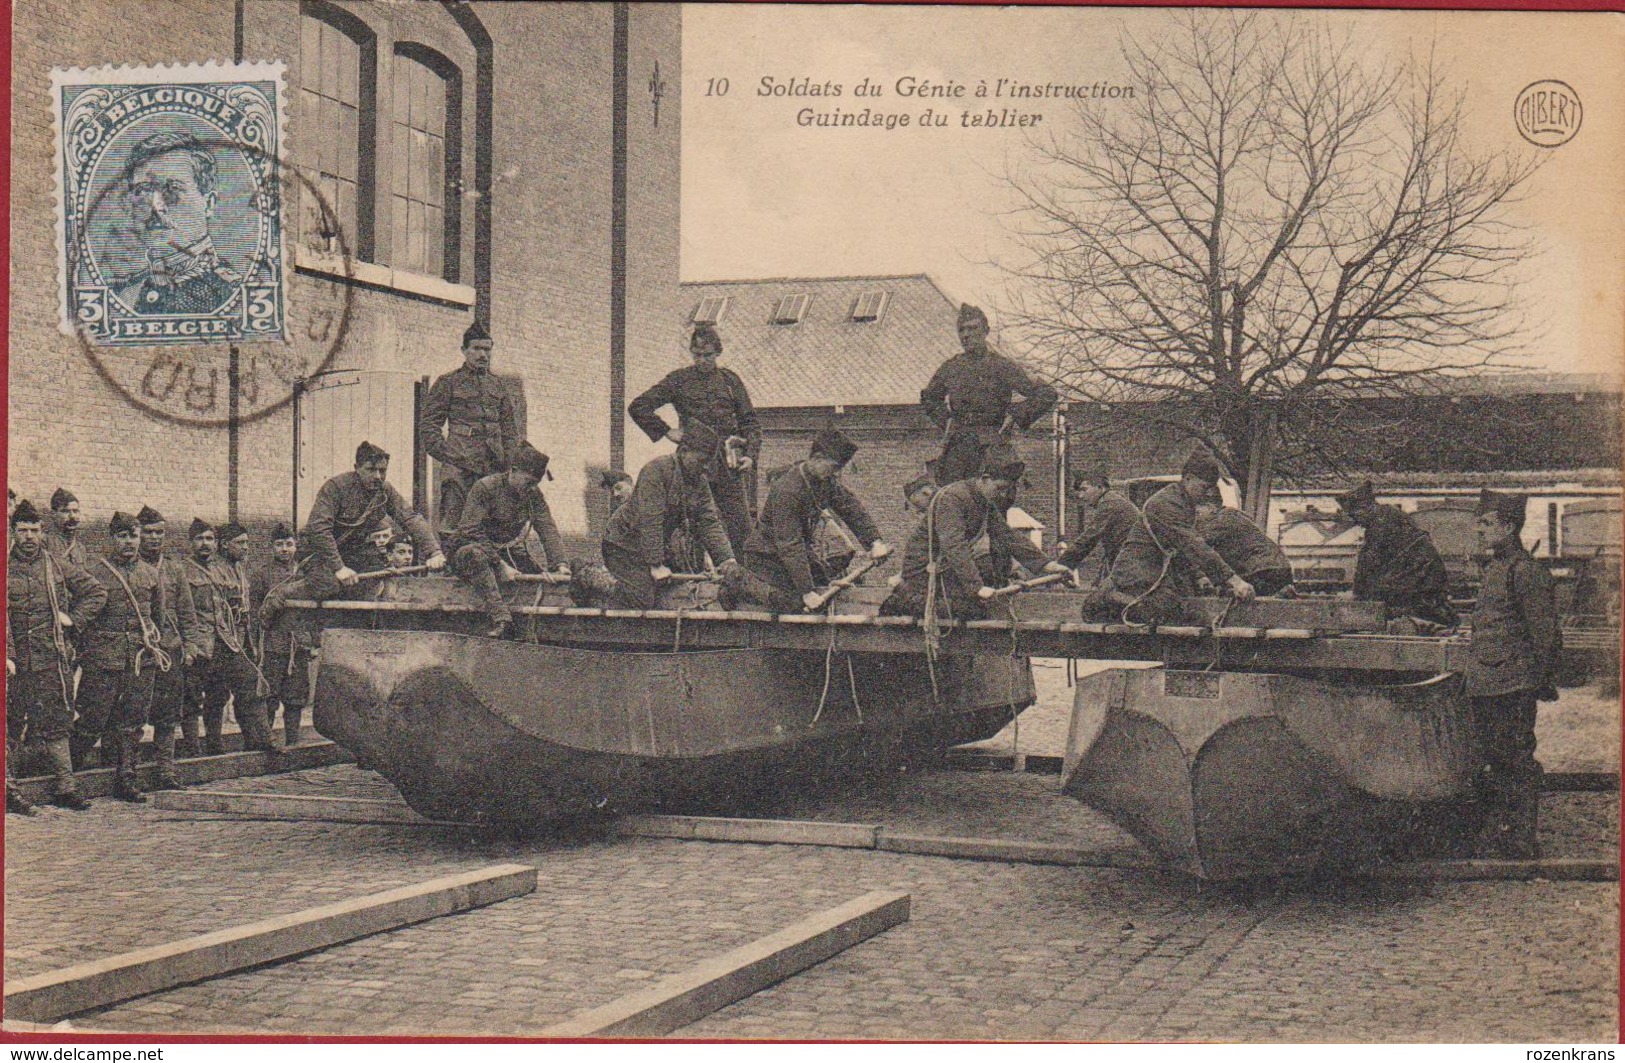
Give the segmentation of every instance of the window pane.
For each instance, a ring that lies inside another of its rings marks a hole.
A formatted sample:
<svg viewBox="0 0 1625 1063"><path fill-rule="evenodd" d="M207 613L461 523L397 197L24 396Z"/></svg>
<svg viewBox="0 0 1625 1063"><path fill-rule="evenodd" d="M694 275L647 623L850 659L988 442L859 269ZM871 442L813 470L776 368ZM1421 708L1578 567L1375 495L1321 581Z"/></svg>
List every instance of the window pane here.
<svg viewBox="0 0 1625 1063"><path fill-rule="evenodd" d="M392 196L392 263L403 268L409 268L405 258L408 246L408 231L409 201L403 196Z"/></svg>
<svg viewBox="0 0 1625 1063"><path fill-rule="evenodd" d="M438 137L425 137L425 147L426 155L423 168L424 178L424 201L437 207L443 205L444 191L444 162L443 141Z"/></svg>
<svg viewBox="0 0 1625 1063"><path fill-rule="evenodd" d="M425 251L424 272L430 275L439 276L443 273L442 256L443 233L442 212L433 206L425 208Z"/></svg>
<svg viewBox="0 0 1625 1063"><path fill-rule="evenodd" d="M404 124L408 122L410 95L409 77L407 75L407 66L397 59L392 68L393 74L391 81L391 112L394 123Z"/></svg>
<svg viewBox="0 0 1625 1063"><path fill-rule="evenodd" d="M359 85L360 63L360 46L349 38L336 31L332 31L338 42L337 48L339 77L337 94L342 101L353 106L359 106L360 98Z"/></svg>
<svg viewBox="0 0 1625 1063"><path fill-rule="evenodd" d="M358 158L358 111L347 107L341 107L339 111L338 146L336 173L347 180L355 180L357 176Z"/></svg>

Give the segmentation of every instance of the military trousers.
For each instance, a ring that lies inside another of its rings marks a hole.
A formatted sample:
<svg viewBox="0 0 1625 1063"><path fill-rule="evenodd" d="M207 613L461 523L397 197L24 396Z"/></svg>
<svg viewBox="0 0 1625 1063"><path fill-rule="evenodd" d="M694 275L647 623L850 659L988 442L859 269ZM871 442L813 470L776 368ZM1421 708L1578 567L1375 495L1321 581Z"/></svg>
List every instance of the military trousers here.
<svg viewBox="0 0 1625 1063"><path fill-rule="evenodd" d="M753 522L745 479L750 476L750 472L736 473L720 466L708 474L707 479L720 519L723 525L733 553L736 558L743 556L746 542L750 534ZM713 558L714 563L721 560Z"/></svg>
<svg viewBox="0 0 1625 1063"><path fill-rule="evenodd" d="M511 610L501 592L497 574L505 560L519 571L533 574L539 571L527 552L520 550L508 551L508 557L487 542L475 542L459 546L452 554L450 566L455 574L473 586L480 595L494 624L511 620Z"/></svg>
<svg viewBox="0 0 1625 1063"><path fill-rule="evenodd" d="M1266 597L1278 595L1281 591L1292 586L1294 582L1293 574L1290 568L1272 568L1246 574L1244 578L1253 586L1257 595Z"/></svg>
<svg viewBox="0 0 1625 1063"><path fill-rule="evenodd" d="M266 750L274 747L274 738L266 720L262 696L258 688L260 674L245 653L232 650L222 642L217 642L213 657L200 663L187 677L193 688L190 696L194 705L200 706L209 749L219 750L224 720L224 710L228 699L232 702L236 719L241 730L244 750Z"/></svg>
<svg viewBox="0 0 1625 1063"><path fill-rule="evenodd" d="M935 480L941 487L979 475L986 449L993 440L987 437L993 436L992 431L980 432L973 428L957 428L950 431L945 439L942 451L932 467Z"/></svg>
<svg viewBox="0 0 1625 1063"><path fill-rule="evenodd" d="M262 670L272 689L272 694L264 700L267 726L274 732L279 703L283 716L285 745L298 745L304 710L310 701L312 680L311 669L315 656L310 648L295 643L286 646L266 648Z"/></svg>
<svg viewBox="0 0 1625 1063"><path fill-rule="evenodd" d="M1531 795L1538 795L1543 771L1535 756L1537 708L1536 691L1523 690L1505 694L1472 697L1473 721L1480 748L1481 766L1475 782L1475 790L1490 815L1506 812Z"/></svg>
<svg viewBox="0 0 1625 1063"><path fill-rule="evenodd" d="M976 595L980 587L967 587L950 571L941 567L939 574L938 597L936 611L938 617L962 620L985 619L989 616L987 603ZM923 617L929 589L926 576L922 574L918 579L904 579L880 607L880 615ZM997 586L1005 582L995 576L995 563L991 555L985 554L974 559L983 585Z"/></svg>
<svg viewBox="0 0 1625 1063"><path fill-rule="evenodd" d="M7 743L16 744L26 741L31 744L42 744L69 737L73 722L73 711L66 692L71 690L71 674L65 678L55 667L22 671L6 681Z"/></svg>
<svg viewBox="0 0 1625 1063"><path fill-rule="evenodd" d="M105 734L121 734L136 740L147 723L153 696L156 668L144 667L138 675L134 669L117 670L86 666L82 676L77 698L78 717L74 725L74 739L86 750Z"/></svg>
<svg viewBox="0 0 1625 1063"><path fill-rule="evenodd" d="M655 608L658 598L658 585L650 572L650 568L641 557L612 543L604 542L601 548L604 565L618 581L610 600L613 608L650 609Z"/></svg>
<svg viewBox="0 0 1625 1063"><path fill-rule="evenodd" d="M149 713L149 721L154 727L155 736L161 728L169 728L171 732L183 717L186 703L186 687L185 672L182 662L183 651L181 647L163 647L173 662L168 672L154 670L152 701Z"/></svg>
<svg viewBox="0 0 1625 1063"><path fill-rule="evenodd" d="M779 613L804 611L802 596L796 589L788 569L777 554L749 552L743 556L744 566L750 578L741 582L741 604L757 605ZM808 563L815 584L822 587L833 579L822 561L812 556L809 549Z"/></svg>
<svg viewBox="0 0 1625 1063"><path fill-rule="evenodd" d="M442 466L447 469L439 487L439 513L437 529L442 537L458 527L468 494L474 484L485 474L472 472L448 466Z"/></svg>

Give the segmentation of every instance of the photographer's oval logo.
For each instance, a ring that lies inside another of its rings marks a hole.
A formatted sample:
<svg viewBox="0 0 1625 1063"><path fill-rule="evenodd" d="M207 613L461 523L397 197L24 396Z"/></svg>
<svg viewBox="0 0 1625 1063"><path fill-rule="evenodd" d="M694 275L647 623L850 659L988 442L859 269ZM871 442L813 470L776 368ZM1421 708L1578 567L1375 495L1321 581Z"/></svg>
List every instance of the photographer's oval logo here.
<svg viewBox="0 0 1625 1063"><path fill-rule="evenodd" d="M1542 148L1554 148L1565 144L1577 134L1583 121L1583 107L1576 91L1564 82L1544 79L1531 84L1520 92L1514 106L1514 117L1519 133L1529 142Z"/></svg>

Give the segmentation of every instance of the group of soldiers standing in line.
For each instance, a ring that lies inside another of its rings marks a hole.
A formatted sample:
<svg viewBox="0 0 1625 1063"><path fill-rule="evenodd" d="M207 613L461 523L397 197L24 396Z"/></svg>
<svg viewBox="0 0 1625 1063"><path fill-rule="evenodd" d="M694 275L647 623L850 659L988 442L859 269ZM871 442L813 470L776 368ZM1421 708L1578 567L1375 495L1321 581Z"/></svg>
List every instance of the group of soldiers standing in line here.
<svg viewBox="0 0 1625 1063"><path fill-rule="evenodd" d="M421 558L424 571L448 567L477 590L490 611L489 637L508 637L513 623L500 588L521 572L553 572L584 598L622 608L649 609L675 573L714 571L726 604L784 613L818 608L860 548L876 562L891 553L861 501L839 479L859 447L835 428L817 433L806 459L769 473L765 501L753 516L745 482L761 452L762 430L742 379L717 363L724 346L714 326L701 323L690 336L692 364L675 370L628 405L628 416L655 441L670 439L677 450L648 461L636 476L605 474L613 511L601 546L602 565L574 574L541 488L550 459L520 436L513 398L490 371L493 340L477 320L463 336L464 365L434 382L417 427L429 454L443 465L438 532L386 480L390 455L363 441L352 469L321 486L299 540L279 526L267 568L246 571L247 531L192 522L190 557L179 563L162 555L165 521L151 510L112 517L113 555L92 566L74 546L78 503L59 491L48 536L27 502L12 513L11 638L8 739L27 731L51 756L57 803L80 808L71 770L99 740L125 800L141 800L134 778L134 741L149 718L155 726L159 785L174 786L175 727L193 744L202 719L205 753L218 751L220 712L230 696L248 748L276 748L269 720L280 700L288 742L295 741L307 693L311 647L277 618L289 598L324 600L353 592L364 576ZM1089 514L1078 539L1052 559L1007 524L1025 468L1011 440L1054 408L1056 392L989 347L986 315L967 304L957 320L962 350L943 364L920 394L924 411L942 431L942 453L903 493L919 516L883 614L983 618L995 591L1017 575L1070 574L1097 549L1105 576L1083 605L1085 618L1149 625L1180 622L1202 579L1238 599L1293 593L1291 567L1278 545L1242 513L1219 504L1220 465L1205 452L1191 455L1178 478L1137 507L1100 475L1076 474L1070 486ZM1558 642L1549 575L1520 544L1524 498L1485 491L1480 507L1480 541L1492 555L1473 620L1474 649L1467 677L1486 753L1483 789L1488 829L1511 850L1533 845L1534 704L1552 690ZM1454 627L1443 560L1424 531L1396 506L1379 505L1369 482L1337 498L1343 517L1367 530L1354 578L1354 597L1377 600L1430 631ZM75 721L67 642L87 628ZM818 532L828 522L841 529L852 551L824 554ZM391 521L409 535L412 552L385 553ZM675 427L657 412L669 404L678 414Z"/></svg>

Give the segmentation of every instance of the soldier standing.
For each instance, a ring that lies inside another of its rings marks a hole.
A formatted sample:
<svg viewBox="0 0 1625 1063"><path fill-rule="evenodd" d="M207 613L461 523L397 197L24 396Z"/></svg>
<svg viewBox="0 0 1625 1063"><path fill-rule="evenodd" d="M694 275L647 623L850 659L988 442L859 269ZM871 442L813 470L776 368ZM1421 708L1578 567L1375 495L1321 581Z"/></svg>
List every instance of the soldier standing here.
<svg viewBox="0 0 1625 1063"><path fill-rule="evenodd" d="M303 712L309 701L312 665L315 651L315 634L304 625L294 623L287 616L280 616L261 630L260 666L273 692L265 701L267 726L273 730L278 703L282 707L284 744L291 748L299 743ZM280 593L300 578L300 567L296 559L298 538L287 524L278 522L271 534L271 557L251 579L251 604L256 618L268 594Z"/></svg>
<svg viewBox="0 0 1625 1063"><path fill-rule="evenodd" d="M204 722L214 735L221 732L226 701L230 697L246 751L280 752L280 742L267 721L264 700L276 693L257 665L258 654L252 639L258 627L249 616L252 583L246 562L250 536L242 525L230 521L218 529L220 550L209 564L215 587L215 650L204 691Z"/></svg>
<svg viewBox="0 0 1625 1063"><path fill-rule="evenodd" d="M506 386L490 372L493 342L482 323L476 320L466 330L461 344L465 365L435 380L419 420L418 431L430 456L451 468L441 483L439 525L443 532L457 527L467 494L479 478L506 470L510 453L520 438L514 401Z"/></svg>
<svg viewBox="0 0 1625 1063"><path fill-rule="evenodd" d="M147 801L136 782L136 752L152 699L154 676L175 666L161 646L160 630L166 623L157 570L139 558L140 532L135 517L115 511L108 526L113 542L110 554L90 570L107 591L107 603L87 632L84 657L84 670L71 744L76 760L84 757L100 738L115 774L113 796L133 804Z"/></svg>
<svg viewBox="0 0 1625 1063"><path fill-rule="evenodd" d="M52 803L81 812L90 805L77 791L70 741L73 720L71 632L83 630L100 614L107 602L107 590L83 568L58 560L44 545L45 533L39 513L27 499L18 502L9 519L6 625L7 790L8 811L23 811L28 803L11 786L11 764L24 742L44 749L53 773Z"/></svg>
<svg viewBox="0 0 1625 1063"><path fill-rule="evenodd" d="M827 510L841 520L876 561L889 555L892 549L880 539L878 529L857 497L839 482L838 475L858 449L843 433L825 429L814 438L808 458L780 471L772 480L757 524L747 542L744 564L759 585L748 596L775 612L795 612L816 607L817 588L839 577L815 552L815 532Z"/></svg>
<svg viewBox="0 0 1625 1063"><path fill-rule="evenodd" d="M1353 596L1357 599L1383 601L1393 613L1451 627L1458 619L1448 600L1448 575L1441 556L1427 533L1417 525L1412 517L1396 506L1378 503L1370 481L1336 498L1345 519L1364 528L1364 540L1357 557L1353 583Z"/></svg>
<svg viewBox="0 0 1625 1063"><path fill-rule="evenodd" d="M160 790L181 788L176 771L176 730L186 712L185 676L206 655L191 589L184 567L163 553L167 527L164 517L150 506L144 506L137 516L140 542L139 557L157 573L160 607L158 611L159 645L169 659L171 667L154 675L150 719L154 733L155 771L154 788Z"/></svg>
<svg viewBox="0 0 1625 1063"><path fill-rule="evenodd" d="M1093 477L1078 472L1073 478L1073 493L1086 507L1085 521L1076 539L1059 557L1060 563L1071 569L1077 569L1095 548L1099 547L1103 573L1109 573L1123 544L1131 531L1140 521L1140 511L1127 496L1111 489L1107 478L1103 473Z"/></svg>
<svg viewBox="0 0 1625 1063"><path fill-rule="evenodd" d="M65 488L59 487L51 495L52 526L46 534L45 545L58 561L69 562L81 568L87 568L90 563L87 552L78 535L81 524L80 504L76 496Z"/></svg>
<svg viewBox="0 0 1625 1063"><path fill-rule="evenodd" d="M1465 679L1483 760L1475 785L1484 819L1474 854L1486 858L1538 859L1537 826L1543 768L1535 757L1537 701L1556 701L1555 675L1561 649L1561 636L1550 573L1522 546L1521 535L1526 513L1526 497L1484 490L1481 494L1476 529L1479 546L1489 556L1472 620L1472 642Z"/></svg>
<svg viewBox="0 0 1625 1063"><path fill-rule="evenodd" d="M177 746L177 756L185 758L201 754L218 755L224 752L218 729L200 746L200 724L203 713L203 692L208 680L217 640L216 626L217 590L212 566L217 544L217 534L213 526L195 517L188 530L189 556L181 565L196 615L196 655L191 665L185 667L185 696L180 723L181 736Z"/></svg>
<svg viewBox="0 0 1625 1063"><path fill-rule="evenodd" d="M1053 408L1058 398L1053 387L1033 379L1019 366L987 345L988 321L981 309L962 303L958 318L958 331L963 350L942 365L920 395L927 416L943 431L943 449L933 468L938 483L943 486L979 475L985 450L994 443L1007 442L1013 428L1028 428ZM1023 397L1020 403L1012 402L1014 394Z"/></svg>
<svg viewBox="0 0 1625 1063"><path fill-rule="evenodd" d="M706 424L720 439L716 454L707 456L706 477L715 506L723 523L734 556L741 555L751 530L752 520L746 480L754 481L753 465L760 452L762 437L759 421L742 379L735 373L716 364L724 346L714 326L702 323L694 328L689 344L694 364L673 371L629 404L628 415L655 442L665 437L680 445L694 424ZM656 411L669 404L677 413L679 425L672 429Z"/></svg>
<svg viewBox="0 0 1625 1063"><path fill-rule="evenodd" d="M690 425L674 454L655 457L640 470L632 495L612 516L601 546L604 565L618 580L612 601L621 608L650 609L657 603L659 584L671 578L674 564L688 568L698 567L698 557L676 557L669 548L674 533L682 532L685 554L693 555L702 548L722 570L729 571L737 564L704 473L708 462L713 460L721 441L715 432L701 421Z"/></svg>
<svg viewBox="0 0 1625 1063"><path fill-rule="evenodd" d="M512 581L518 573L540 571L526 549L527 534L534 530L542 546L549 569L567 578L571 570L565 560L565 546L538 485L546 475L549 458L524 441L513 450L508 472L481 478L470 490L459 527L447 537L446 548L452 554L452 571L475 587L487 606L492 625L486 637L503 638L510 633L512 616L498 584Z"/></svg>

